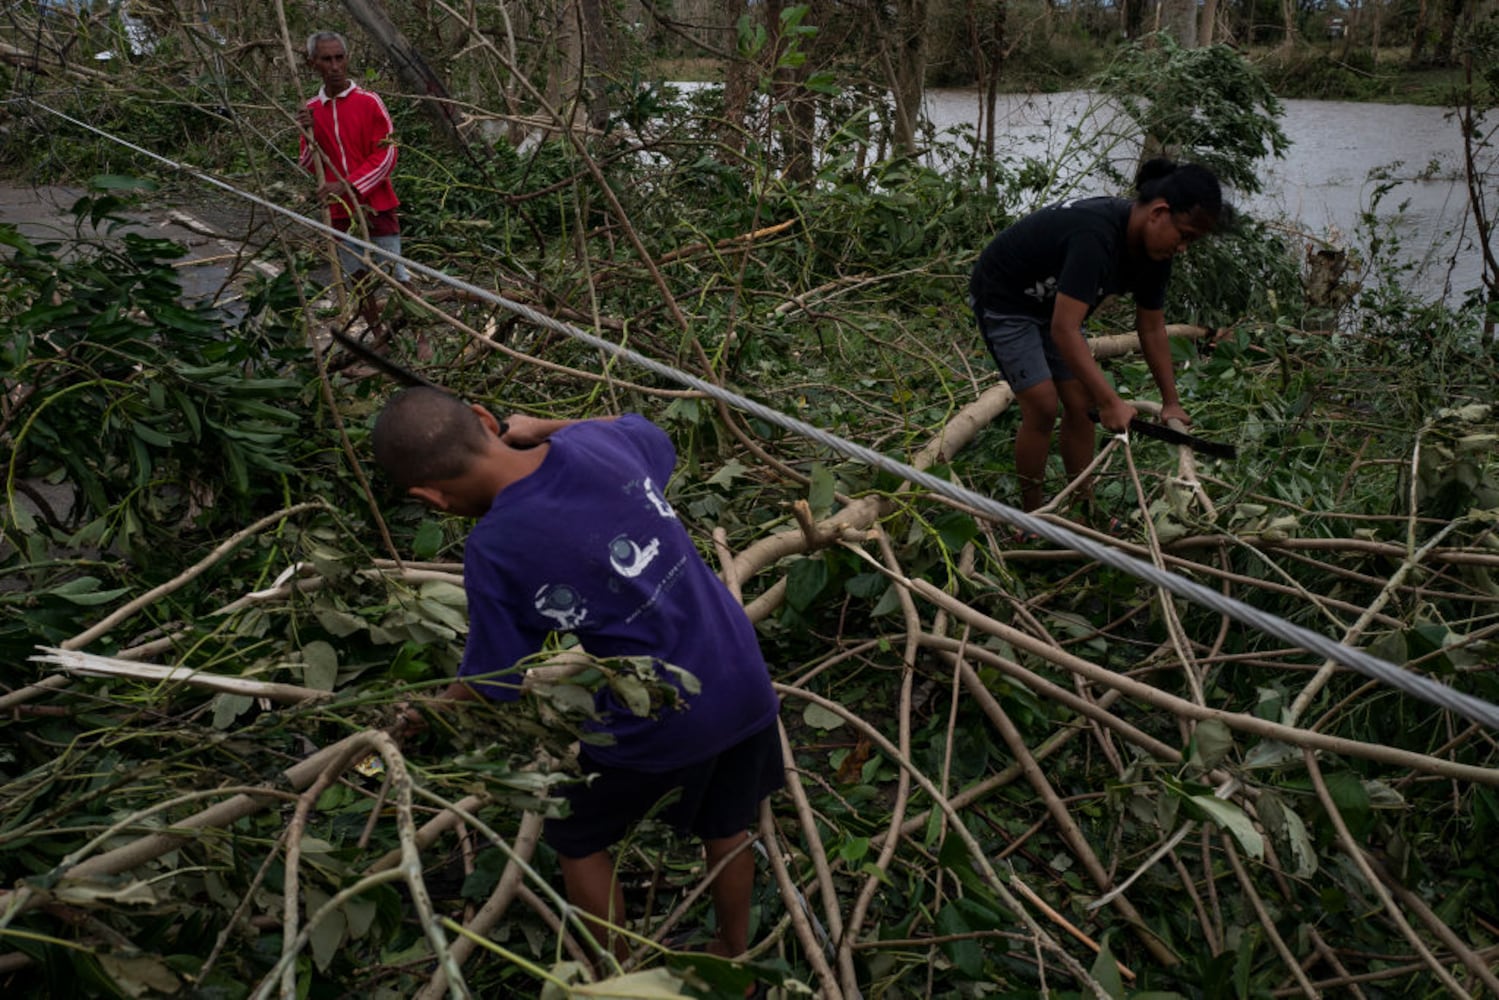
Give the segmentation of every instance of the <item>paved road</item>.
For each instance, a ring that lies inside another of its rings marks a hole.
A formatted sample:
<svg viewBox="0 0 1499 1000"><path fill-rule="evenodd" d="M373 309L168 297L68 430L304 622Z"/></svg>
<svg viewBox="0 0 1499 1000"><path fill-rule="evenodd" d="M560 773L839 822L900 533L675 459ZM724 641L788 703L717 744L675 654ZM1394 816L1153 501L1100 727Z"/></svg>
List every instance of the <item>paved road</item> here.
<svg viewBox="0 0 1499 1000"><path fill-rule="evenodd" d="M234 297L234 289L225 287L226 280L238 270L239 258L245 251L247 237L255 241L254 221L227 211L215 211L212 205L190 208L148 203L121 213L131 222L123 231L134 231L150 237L169 239L184 246L187 254L177 263L186 297L193 299ZM73 205L88 192L80 188L60 186L31 187L14 181L0 181L0 222L11 224L30 240L68 242L94 239L103 235L72 214ZM253 266L267 271L273 266L257 260ZM266 232L259 239L269 239Z"/></svg>

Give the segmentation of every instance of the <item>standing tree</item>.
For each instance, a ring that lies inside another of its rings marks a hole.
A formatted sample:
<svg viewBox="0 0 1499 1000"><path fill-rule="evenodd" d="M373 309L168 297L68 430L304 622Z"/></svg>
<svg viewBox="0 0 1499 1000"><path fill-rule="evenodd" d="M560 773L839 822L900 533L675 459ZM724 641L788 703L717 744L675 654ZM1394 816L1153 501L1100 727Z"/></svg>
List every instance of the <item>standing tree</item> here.
<svg viewBox="0 0 1499 1000"><path fill-rule="evenodd" d="M1427 39L1429 27L1429 5L1428 0L1419 0L1416 18L1412 33L1411 53L1409 59L1411 66L1419 66L1425 58Z"/></svg>
<svg viewBox="0 0 1499 1000"><path fill-rule="evenodd" d="M1493 184L1484 184L1484 178L1492 175L1499 152L1499 124L1487 117L1499 109L1499 14L1489 17L1469 32L1463 52L1463 84L1457 95L1456 115L1464 139L1464 165L1470 210L1482 263L1483 340L1499 349L1499 252L1495 245L1499 230L1499 206L1494 203Z"/></svg>
<svg viewBox="0 0 1499 1000"><path fill-rule="evenodd" d="M1435 61L1442 66L1455 66L1458 60L1455 50L1456 40L1461 31L1471 33L1477 6L1476 0L1445 0L1442 11L1443 16L1441 31L1434 54Z"/></svg>
<svg viewBox="0 0 1499 1000"><path fill-rule="evenodd" d="M819 30L813 24L805 23L812 8L811 4L788 5L781 0L768 0L763 6L769 49L774 61L773 78L772 117L782 159L783 174L789 180L803 182L810 180L814 171L816 108L810 84L809 49Z"/></svg>
<svg viewBox="0 0 1499 1000"><path fill-rule="evenodd" d="M896 0L893 30L879 49L894 100L894 147L897 152L909 155L916 150L916 131L919 123L926 61L926 45L928 0Z"/></svg>
<svg viewBox="0 0 1499 1000"><path fill-rule="evenodd" d="M583 45L581 63L581 81L588 121L593 128L603 128L611 111L609 84L618 78L618 57L621 51L619 40L610 38L605 21L602 0L577 0Z"/></svg>
<svg viewBox="0 0 1499 1000"><path fill-rule="evenodd" d="M756 85L756 67L752 58L754 31L746 0L727 0L726 6L730 24L733 28L732 41L726 61L723 122L720 131L720 141L731 150L742 152L745 147L744 137L750 97Z"/></svg>
<svg viewBox="0 0 1499 1000"><path fill-rule="evenodd" d="M1198 43L1198 0L1161 0L1160 7L1162 23L1162 30L1169 32L1179 45L1186 48L1196 47Z"/></svg>
<svg viewBox="0 0 1499 1000"><path fill-rule="evenodd" d="M966 11L981 105L977 136L984 152L984 163L993 165L995 156L996 129L995 120L999 79L1007 49L1006 23L1008 7L1007 0L969 0ZM986 167L988 178L992 182L992 167Z"/></svg>
<svg viewBox="0 0 1499 1000"><path fill-rule="evenodd" d="M1280 157L1290 144L1277 122L1283 106L1263 78L1236 51L1224 45L1185 50L1165 34L1154 36L1155 44L1135 44L1103 75L1098 88L1113 99L1138 126L1142 136L1141 160L1160 155L1188 158L1209 167L1226 183L1246 193L1258 192L1261 183L1254 164L1268 153Z"/></svg>
<svg viewBox="0 0 1499 1000"><path fill-rule="evenodd" d="M377 0L343 0L353 18L373 40L383 48L403 86L413 93L425 96L421 106L443 134L459 147L465 145L458 128L449 92L441 79L431 68L420 53L407 39Z"/></svg>
<svg viewBox="0 0 1499 1000"><path fill-rule="evenodd" d="M1216 24L1219 14L1219 0L1204 0L1201 13L1198 36L1198 43L1204 46L1213 45L1216 35Z"/></svg>

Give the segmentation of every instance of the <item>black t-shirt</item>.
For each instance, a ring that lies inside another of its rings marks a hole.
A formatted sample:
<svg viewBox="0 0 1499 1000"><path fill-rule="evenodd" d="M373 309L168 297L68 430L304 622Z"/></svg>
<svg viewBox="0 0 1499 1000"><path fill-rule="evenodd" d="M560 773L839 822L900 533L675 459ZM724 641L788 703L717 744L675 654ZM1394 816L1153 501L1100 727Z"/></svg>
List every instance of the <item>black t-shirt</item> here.
<svg viewBox="0 0 1499 1000"><path fill-rule="evenodd" d="M1130 254L1125 234L1132 201L1109 197L1090 197L1053 204L1028 215L998 234L981 253L971 276L970 289L977 307L1004 315L1024 315L1050 321L1058 291L1089 305L1089 314L1108 295L1131 293L1139 309L1161 309L1171 263Z"/></svg>

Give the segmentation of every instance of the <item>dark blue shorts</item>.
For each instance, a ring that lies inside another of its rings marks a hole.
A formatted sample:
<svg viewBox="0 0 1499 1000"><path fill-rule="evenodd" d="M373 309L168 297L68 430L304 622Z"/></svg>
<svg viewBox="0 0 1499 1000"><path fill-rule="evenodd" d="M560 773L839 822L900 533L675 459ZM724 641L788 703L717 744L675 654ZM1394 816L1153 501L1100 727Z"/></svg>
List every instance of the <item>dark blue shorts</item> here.
<svg viewBox="0 0 1499 1000"><path fill-rule="evenodd" d="M706 761L661 773L651 773L603 765L592 759L586 746L579 757L582 773L596 775L591 781L567 786L562 793L572 807L567 817L545 821L544 841L563 857L581 858L606 849L618 842L637 821L652 813L679 830L706 839L721 839L753 827L761 801L784 785L784 764L778 726L773 723ZM668 794L676 797L656 809Z"/></svg>
<svg viewBox="0 0 1499 1000"><path fill-rule="evenodd" d="M1072 380L1074 376L1063 359L1046 323L1030 316L1001 314L974 305L975 319L986 344L1001 373L1016 393L1048 380L1061 381Z"/></svg>

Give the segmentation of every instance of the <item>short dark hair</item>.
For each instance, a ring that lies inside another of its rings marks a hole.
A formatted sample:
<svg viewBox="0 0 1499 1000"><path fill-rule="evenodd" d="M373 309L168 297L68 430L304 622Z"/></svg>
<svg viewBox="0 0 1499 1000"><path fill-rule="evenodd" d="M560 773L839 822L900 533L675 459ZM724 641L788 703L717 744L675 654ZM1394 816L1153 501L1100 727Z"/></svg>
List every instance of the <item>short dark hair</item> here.
<svg viewBox="0 0 1499 1000"><path fill-rule="evenodd" d="M397 487L402 489L455 479L465 474L487 447L489 434L478 416L466 403L449 393L426 387L412 387L399 392L390 399L377 417L372 434L372 446L376 462Z"/></svg>
<svg viewBox="0 0 1499 1000"><path fill-rule="evenodd" d="M1167 158L1154 158L1142 165L1137 175L1135 185L1138 201L1143 204L1159 198L1164 199L1173 214L1200 211L1214 220L1227 219L1231 214L1231 208L1226 213L1220 181L1213 172L1198 163L1177 163Z"/></svg>

